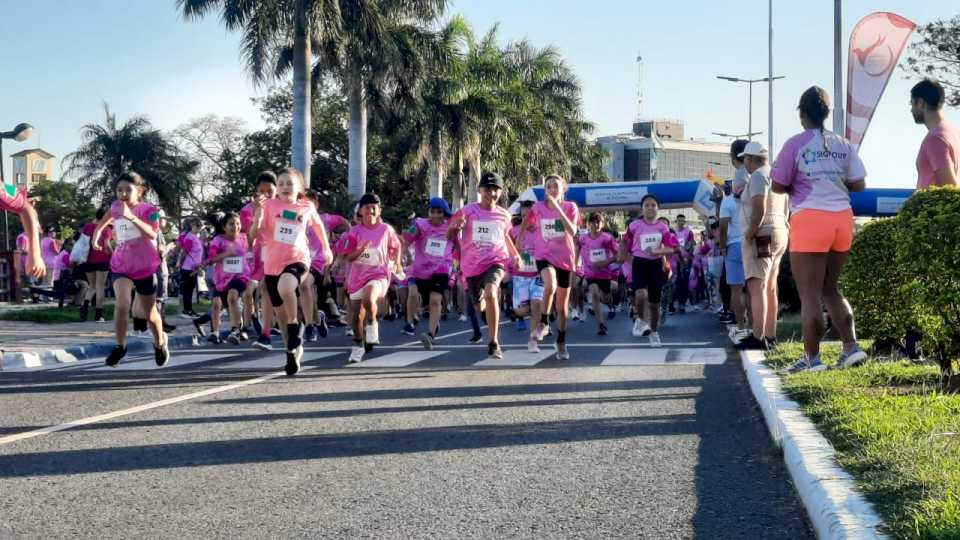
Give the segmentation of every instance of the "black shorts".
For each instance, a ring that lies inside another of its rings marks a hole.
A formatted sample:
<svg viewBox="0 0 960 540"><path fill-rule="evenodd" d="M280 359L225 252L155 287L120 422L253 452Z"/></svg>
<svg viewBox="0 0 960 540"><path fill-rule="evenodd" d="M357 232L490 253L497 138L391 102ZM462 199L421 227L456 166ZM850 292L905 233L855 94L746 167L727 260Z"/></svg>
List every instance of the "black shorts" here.
<svg viewBox="0 0 960 540"><path fill-rule="evenodd" d="M586 278L586 283L588 288L592 285L597 285L602 294L610 294L611 290L611 279L604 279Z"/></svg>
<svg viewBox="0 0 960 540"><path fill-rule="evenodd" d="M272 305L276 308L282 306L284 302L279 292L278 287L281 275L285 274L289 274L295 277L299 284L302 280L303 276L307 273L307 267L302 263L294 263L285 267L279 275L264 275L264 283ZM297 297L299 298L299 286L296 290Z"/></svg>
<svg viewBox="0 0 960 540"><path fill-rule="evenodd" d="M314 278L314 282L315 288L323 285L324 273L315 269L311 268L309 272Z"/></svg>
<svg viewBox="0 0 960 540"><path fill-rule="evenodd" d="M131 281L134 285L134 289L136 293L142 296L150 296L155 295L157 287L155 273L149 276L141 279L135 280L125 275L114 273L112 277L114 283L121 279L126 279Z"/></svg>
<svg viewBox="0 0 960 540"><path fill-rule="evenodd" d="M482 298L486 285L494 283L498 285L502 280L505 274L505 268L499 265L494 265L482 273L471 277L466 278L467 282L469 299L475 304L479 303Z"/></svg>
<svg viewBox="0 0 960 540"><path fill-rule="evenodd" d="M78 270L84 274L88 273L101 272L109 272L109 262L95 263L91 263L87 262L78 266Z"/></svg>
<svg viewBox="0 0 960 540"><path fill-rule="evenodd" d="M539 276L545 268L553 268L556 274L557 288L570 288L572 271L558 268L546 260L536 260L536 267Z"/></svg>
<svg viewBox="0 0 960 540"><path fill-rule="evenodd" d="M230 290L235 290L238 292L238 296L242 297L246 289L246 285L241 279L232 279L225 289L217 291L218 294L223 306L226 307L228 304L228 296Z"/></svg>
<svg viewBox="0 0 960 540"><path fill-rule="evenodd" d="M427 278L417 278L415 284L423 302L428 304L431 293L437 293L442 295L448 288L449 284L449 275L444 273L436 273Z"/></svg>
<svg viewBox="0 0 960 540"><path fill-rule="evenodd" d="M646 259L639 257L633 257L632 266L632 290L637 291L642 289L646 289L648 293L648 298L651 303L657 304L661 301L662 289L664 283L663 262L661 258L653 259Z"/></svg>

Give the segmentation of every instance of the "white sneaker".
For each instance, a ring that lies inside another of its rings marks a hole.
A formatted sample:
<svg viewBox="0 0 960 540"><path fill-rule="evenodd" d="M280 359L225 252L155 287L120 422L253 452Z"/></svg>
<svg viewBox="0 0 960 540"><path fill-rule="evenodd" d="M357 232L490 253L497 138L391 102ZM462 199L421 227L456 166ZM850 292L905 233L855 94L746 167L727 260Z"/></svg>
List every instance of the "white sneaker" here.
<svg viewBox="0 0 960 540"><path fill-rule="evenodd" d="M641 318L636 318L631 332L633 337L641 337L642 335L644 324Z"/></svg>
<svg viewBox="0 0 960 540"><path fill-rule="evenodd" d="M649 335L649 342L652 347L657 347L661 346L661 341L658 332L651 332Z"/></svg>
<svg viewBox="0 0 960 540"><path fill-rule="evenodd" d="M570 356L565 343L555 343L556 353L556 359L562 361L566 361L570 359Z"/></svg>
<svg viewBox="0 0 960 540"><path fill-rule="evenodd" d="M543 323L538 323L534 335L538 342L543 340L550 332L549 325L541 324Z"/></svg>
<svg viewBox="0 0 960 540"><path fill-rule="evenodd" d="M361 346L362 347L352 347L350 355L348 361L350 363L357 363L361 362L365 353L365 349Z"/></svg>
<svg viewBox="0 0 960 540"><path fill-rule="evenodd" d="M465 322L469 319L468 318L466 314L461 314L458 320L460 321L458 322Z"/></svg>
<svg viewBox="0 0 960 540"><path fill-rule="evenodd" d="M352 328L348 327L346 330L345 335L349 337L353 337L354 335Z"/></svg>
<svg viewBox="0 0 960 540"><path fill-rule="evenodd" d="M741 340L752 334L752 330L746 329L741 330L734 328L729 333L729 337L732 343L735 345L739 344Z"/></svg>
<svg viewBox="0 0 960 540"><path fill-rule="evenodd" d="M570 314L571 320L572 320L576 321L580 319L580 314L578 310L574 308L570 310Z"/></svg>
<svg viewBox="0 0 960 540"><path fill-rule="evenodd" d="M365 330L365 342L371 344L379 344L380 342L379 338L378 325L377 323L366 325Z"/></svg>
<svg viewBox="0 0 960 540"><path fill-rule="evenodd" d="M540 352L538 340L534 337L531 337L528 341L527 345L527 349L529 353L538 353Z"/></svg>

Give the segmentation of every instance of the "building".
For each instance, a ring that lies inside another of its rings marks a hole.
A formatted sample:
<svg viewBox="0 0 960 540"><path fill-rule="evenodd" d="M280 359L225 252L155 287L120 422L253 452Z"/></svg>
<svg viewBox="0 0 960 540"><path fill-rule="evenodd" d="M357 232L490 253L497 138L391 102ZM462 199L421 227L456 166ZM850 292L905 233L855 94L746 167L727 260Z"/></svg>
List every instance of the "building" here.
<svg viewBox="0 0 960 540"><path fill-rule="evenodd" d="M703 178L708 169L723 178L732 178L734 173L729 156L729 144L693 139L684 139L683 123L673 120L655 120L634 123L634 133L600 137L596 141L609 153L605 168L608 177L612 180L631 181L650 181L672 179L686 179Z"/></svg>
<svg viewBox="0 0 960 540"><path fill-rule="evenodd" d="M13 183L18 188L31 190L36 183L46 180L53 180L53 161L54 155L40 148L34 148L21 151L11 155L13 162Z"/></svg>

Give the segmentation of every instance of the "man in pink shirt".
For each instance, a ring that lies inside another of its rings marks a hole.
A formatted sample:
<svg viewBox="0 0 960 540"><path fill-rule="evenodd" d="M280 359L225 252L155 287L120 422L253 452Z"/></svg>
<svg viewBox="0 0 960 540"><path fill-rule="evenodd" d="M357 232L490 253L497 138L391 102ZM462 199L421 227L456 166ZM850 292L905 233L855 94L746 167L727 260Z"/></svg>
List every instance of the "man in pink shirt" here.
<svg viewBox="0 0 960 540"><path fill-rule="evenodd" d="M941 84L934 79L926 78L911 88L911 113L916 123L926 125L928 132L921 144L916 163L918 174L917 189L925 189L935 186L957 185L960 174L960 134L944 117L942 108L945 100L945 93Z"/></svg>

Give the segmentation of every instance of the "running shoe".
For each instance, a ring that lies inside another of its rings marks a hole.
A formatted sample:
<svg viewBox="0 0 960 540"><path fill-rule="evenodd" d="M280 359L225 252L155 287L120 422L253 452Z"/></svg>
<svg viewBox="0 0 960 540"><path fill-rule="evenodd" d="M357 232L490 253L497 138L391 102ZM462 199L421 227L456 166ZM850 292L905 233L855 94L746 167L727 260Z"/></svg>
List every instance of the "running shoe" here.
<svg viewBox="0 0 960 540"><path fill-rule="evenodd" d="M555 343L556 353L556 359L562 361L568 361L570 358L570 356L565 343L561 343L557 342L559 343Z"/></svg>
<svg viewBox="0 0 960 540"><path fill-rule="evenodd" d="M728 333L728 337L735 346L737 345L748 336L752 336L752 331L748 329L740 329L732 328Z"/></svg>
<svg viewBox="0 0 960 540"><path fill-rule="evenodd" d="M468 318L466 314L461 314L458 319L460 323L461 322L467 322L468 320Z"/></svg>
<svg viewBox="0 0 960 540"><path fill-rule="evenodd" d="M645 337L650 335L652 331L652 329L650 325L645 321L641 319L641 336Z"/></svg>
<svg viewBox="0 0 960 540"><path fill-rule="evenodd" d="M304 336L303 341L306 342L313 342L317 340L316 331L315 327L312 325L306 325L304 332Z"/></svg>
<svg viewBox="0 0 960 540"><path fill-rule="evenodd" d="M643 330L644 322L639 318L635 318L633 326L631 332L633 337L641 337L643 334Z"/></svg>
<svg viewBox="0 0 960 540"><path fill-rule="evenodd" d="M597 333L597 335L603 336L607 335L608 331L607 327L603 324L600 324Z"/></svg>
<svg viewBox="0 0 960 540"><path fill-rule="evenodd" d="M301 344L295 350L286 352L286 357L285 372L287 376L292 376L298 373L300 369L300 363L303 353L303 348Z"/></svg>
<svg viewBox="0 0 960 540"><path fill-rule="evenodd" d="M329 328L327 323L327 319L326 315L321 311L319 317L319 322L316 326L317 335L321 338L326 338L329 332Z"/></svg>
<svg viewBox="0 0 960 540"><path fill-rule="evenodd" d="M239 332L239 337L241 341L248 341L250 338L250 334L247 329L241 328Z"/></svg>
<svg viewBox="0 0 960 540"><path fill-rule="evenodd" d="M531 336L527 343L527 349L529 353L539 353L540 351L539 347L539 343L536 338Z"/></svg>
<svg viewBox="0 0 960 540"><path fill-rule="evenodd" d="M102 316L101 316L96 319L97 324L98 323L105 323L107 322L105 318Z"/></svg>
<svg viewBox="0 0 960 540"><path fill-rule="evenodd" d="M414 336L415 334L415 328L412 324L408 323L404 326L402 332L405 334L410 336Z"/></svg>
<svg viewBox="0 0 960 540"><path fill-rule="evenodd" d="M499 343L495 342L490 342L488 345L488 355L490 358L499 360L503 358L503 353Z"/></svg>
<svg viewBox="0 0 960 540"><path fill-rule="evenodd" d="M155 361L157 366L162 367L166 365L170 359L169 342L168 336L164 334L161 346L159 347L154 346L155 354Z"/></svg>
<svg viewBox="0 0 960 540"><path fill-rule="evenodd" d="M165 333L171 333L175 331L177 327L164 322L163 324L162 322L162 328Z"/></svg>
<svg viewBox="0 0 960 540"><path fill-rule="evenodd" d="M127 351L126 347L123 347L117 344L113 349L108 356L105 361L106 366L115 367L119 363L121 359L125 357Z"/></svg>
<svg viewBox="0 0 960 540"><path fill-rule="evenodd" d="M227 336L227 340L230 344L235 345L239 345L241 342L239 329L238 331L235 327Z"/></svg>
<svg viewBox="0 0 960 540"><path fill-rule="evenodd" d="M253 347L263 351L269 351L273 349L272 343L270 337L265 335L261 334L253 344Z"/></svg>
<svg viewBox="0 0 960 540"><path fill-rule="evenodd" d="M523 333L527 332L528 328L527 324L525 319L521 318L517 320L517 331Z"/></svg>
<svg viewBox="0 0 960 540"><path fill-rule="evenodd" d="M219 345L223 343L223 341L220 336L219 333L212 333L207 337L207 341L212 344L217 345Z"/></svg>
<svg viewBox="0 0 960 540"><path fill-rule="evenodd" d="M353 327L347 327L346 332L345 330L345 335L349 337L353 337L354 336L354 332L352 328Z"/></svg>
<svg viewBox="0 0 960 540"><path fill-rule="evenodd" d="M362 362L365 351L364 347L355 346L351 348L351 352L347 361L352 364Z"/></svg>
<svg viewBox="0 0 960 540"><path fill-rule="evenodd" d="M575 309L571 309L571 319L574 321L579 321L580 319L580 314L578 310L574 308Z"/></svg>
<svg viewBox="0 0 960 540"><path fill-rule="evenodd" d="M537 326L534 335L538 341L542 341L546 336L550 334L550 329L549 325L546 325L541 322Z"/></svg>
<svg viewBox="0 0 960 540"><path fill-rule="evenodd" d="M201 337L206 337L207 333L207 332L202 323L199 323L195 318L192 322L195 328L197 334Z"/></svg>
<svg viewBox="0 0 960 540"><path fill-rule="evenodd" d="M860 349L859 345L854 345L854 348L849 352L842 353L839 358L838 363L840 367L845 369L859 366L866 362L868 357L866 353Z"/></svg>
<svg viewBox="0 0 960 540"><path fill-rule="evenodd" d="M420 340L425 350L432 350L434 345L433 341L433 337L428 333L420 333Z"/></svg>
<svg viewBox="0 0 960 540"><path fill-rule="evenodd" d="M363 346L365 353L369 353L373 351L375 347L375 344L367 342L365 342Z"/></svg>
<svg viewBox="0 0 960 540"><path fill-rule="evenodd" d="M722 324L733 324L735 321L733 314L728 312L722 312L719 318L719 322Z"/></svg>
<svg viewBox="0 0 960 540"><path fill-rule="evenodd" d="M769 349L766 340L757 338L751 333L739 341L735 346L738 350L761 350L765 351Z"/></svg>
<svg viewBox="0 0 960 540"><path fill-rule="evenodd" d="M365 342L371 344L380 344L379 333L379 325L375 322L370 324L365 327Z"/></svg>
<svg viewBox="0 0 960 540"><path fill-rule="evenodd" d="M303 326L297 323L292 331L288 330L290 325L288 325L287 348L287 352L294 352L299 348L301 348L304 341L303 336Z"/></svg>
<svg viewBox="0 0 960 540"><path fill-rule="evenodd" d="M820 356L814 357L813 361L809 361L804 355L798 362L782 371L781 373L788 374L792 374L805 371L816 372L822 371L827 369L827 366L822 363L819 357Z"/></svg>
<svg viewBox="0 0 960 540"><path fill-rule="evenodd" d="M618 310L617 309L609 308L608 306L607 311L607 320L611 320L615 318Z"/></svg>
<svg viewBox="0 0 960 540"><path fill-rule="evenodd" d="M650 331L649 334L649 342L652 347L661 347L661 340L658 332L654 332Z"/></svg>
<svg viewBox="0 0 960 540"><path fill-rule="evenodd" d="M477 344L481 342L483 338L481 334L474 334L470 339L469 337L468 343L473 344Z"/></svg>

